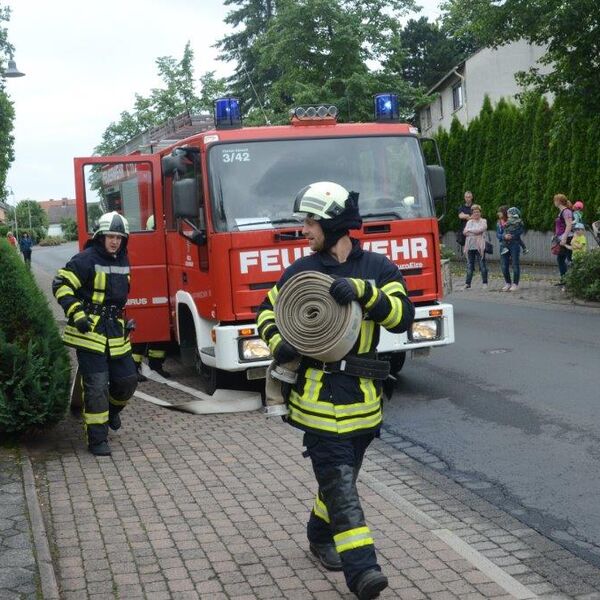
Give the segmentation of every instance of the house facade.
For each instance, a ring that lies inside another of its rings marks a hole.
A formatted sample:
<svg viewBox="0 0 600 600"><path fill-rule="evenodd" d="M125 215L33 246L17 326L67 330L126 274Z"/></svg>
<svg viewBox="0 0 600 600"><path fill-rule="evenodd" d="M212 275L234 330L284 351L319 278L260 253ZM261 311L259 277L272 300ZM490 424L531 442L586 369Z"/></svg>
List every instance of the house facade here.
<svg viewBox="0 0 600 600"><path fill-rule="evenodd" d="M76 219L76 199L61 198L56 200L52 199L39 202L40 207L47 213L49 222L48 233L48 237L60 237L63 233L61 225L62 218L67 218Z"/></svg>
<svg viewBox="0 0 600 600"><path fill-rule="evenodd" d="M440 127L448 131L454 116L465 126L480 113L486 94L495 105L501 98L513 99L515 95L522 91L515 78L516 73L528 70L533 67L539 68L540 73L547 73L551 67L537 63L545 53L547 47L530 44L523 39L497 48L484 48L462 62L449 72L429 90L428 94L436 97L433 101L419 109L420 130L425 134L434 134Z"/></svg>

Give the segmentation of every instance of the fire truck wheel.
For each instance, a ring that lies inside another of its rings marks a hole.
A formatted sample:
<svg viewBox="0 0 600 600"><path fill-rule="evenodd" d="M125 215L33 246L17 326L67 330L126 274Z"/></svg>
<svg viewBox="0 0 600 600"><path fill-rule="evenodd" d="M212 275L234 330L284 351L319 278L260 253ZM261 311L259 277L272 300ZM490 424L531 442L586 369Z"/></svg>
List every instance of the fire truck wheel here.
<svg viewBox="0 0 600 600"><path fill-rule="evenodd" d="M225 372L221 370L200 363L199 369L200 375L204 385L207 394L212 395L218 389L224 387L225 383Z"/></svg>
<svg viewBox="0 0 600 600"><path fill-rule="evenodd" d="M392 375L397 375L402 369L405 363L406 357L406 352L402 352L398 353L392 353L390 360L390 371Z"/></svg>

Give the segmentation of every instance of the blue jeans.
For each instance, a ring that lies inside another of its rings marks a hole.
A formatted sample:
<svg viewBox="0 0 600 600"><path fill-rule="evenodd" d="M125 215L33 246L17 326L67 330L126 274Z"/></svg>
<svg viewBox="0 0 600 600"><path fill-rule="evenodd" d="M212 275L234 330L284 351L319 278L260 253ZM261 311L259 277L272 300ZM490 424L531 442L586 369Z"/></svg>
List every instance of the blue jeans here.
<svg viewBox="0 0 600 600"><path fill-rule="evenodd" d="M501 254L501 268L506 284L515 283L513 284L518 285L520 280L520 257L521 247L519 242L505 242L505 247L509 250L505 254ZM510 264L512 259L513 275L512 281L511 283Z"/></svg>
<svg viewBox="0 0 600 600"><path fill-rule="evenodd" d="M567 272L569 264L572 260L572 252L566 248L562 248L560 253L557 256L557 261L560 275L562 280Z"/></svg>
<svg viewBox="0 0 600 600"><path fill-rule="evenodd" d="M475 267L475 262L477 261L483 284L488 284L488 271L485 256L480 254L478 250L469 250L467 254L467 262L466 285L470 287Z"/></svg>

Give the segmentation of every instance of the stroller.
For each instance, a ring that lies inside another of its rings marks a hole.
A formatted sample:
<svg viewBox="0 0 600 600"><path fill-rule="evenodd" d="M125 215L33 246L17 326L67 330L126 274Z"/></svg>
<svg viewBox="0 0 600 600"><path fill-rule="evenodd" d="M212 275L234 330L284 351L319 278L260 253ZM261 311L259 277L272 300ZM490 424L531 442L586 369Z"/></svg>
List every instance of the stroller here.
<svg viewBox="0 0 600 600"><path fill-rule="evenodd" d="M600 246L600 220L593 222L592 225L592 230L594 238L598 245Z"/></svg>

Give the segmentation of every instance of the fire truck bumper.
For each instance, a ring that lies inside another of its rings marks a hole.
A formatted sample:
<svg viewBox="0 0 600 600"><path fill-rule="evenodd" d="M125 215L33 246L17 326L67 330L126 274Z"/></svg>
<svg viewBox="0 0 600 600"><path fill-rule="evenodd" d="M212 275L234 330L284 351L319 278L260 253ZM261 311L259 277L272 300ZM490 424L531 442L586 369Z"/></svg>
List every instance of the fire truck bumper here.
<svg viewBox="0 0 600 600"><path fill-rule="evenodd" d="M382 328L378 348L378 353L403 352L452 344L455 340L453 309L451 304L441 303L439 304L415 307L415 319L411 328L408 332L401 334L393 334Z"/></svg>
<svg viewBox="0 0 600 600"><path fill-rule="evenodd" d="M255 323L236 326L216 326L214 330L216 337L216 343L214 347L200 349L202 360L206 365L227 371L248 371L248 378L257 378L263 376L266 368L272 360L267 345L259 338ZM453 305L441 303L439 304L416 307L414 323L410 331L403 334L392 334L382 329L378 349L379 353L403 352L446 345L455 342L454 328Z"/></svg>

